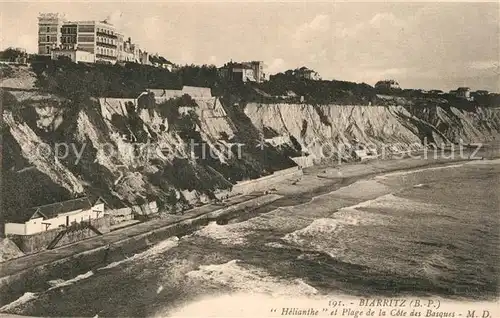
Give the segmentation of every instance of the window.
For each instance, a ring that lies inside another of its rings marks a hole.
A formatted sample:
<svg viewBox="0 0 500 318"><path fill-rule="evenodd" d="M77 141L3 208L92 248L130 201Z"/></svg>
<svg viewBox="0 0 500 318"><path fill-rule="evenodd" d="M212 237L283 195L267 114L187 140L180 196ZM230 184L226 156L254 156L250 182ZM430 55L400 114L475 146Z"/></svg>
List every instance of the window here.
<svg viewBox="0 0 500 318"><path fill-rule="evenodd" d="M48 25L46 28L46 32L50 32L50 28Z"/></svg>
<svg viewBox="0 0 500 318"><path fill-rule="evenodd" d="M49 54L50 52L50 46L46 46L46 53Z"/></svg>
<svg viewBox="0 0 500 318"><path fill-rule="evenodd" d="M50 36L47 35L46 38L46 42L50 42Z"/></svg>
<svg viewBox="0 0 500 318"><path fill-rule="evenodd" d="M94 26L92 25L80 25L79 27L79 31L82 32L84 32L89 33L94 32Z"/></svg>

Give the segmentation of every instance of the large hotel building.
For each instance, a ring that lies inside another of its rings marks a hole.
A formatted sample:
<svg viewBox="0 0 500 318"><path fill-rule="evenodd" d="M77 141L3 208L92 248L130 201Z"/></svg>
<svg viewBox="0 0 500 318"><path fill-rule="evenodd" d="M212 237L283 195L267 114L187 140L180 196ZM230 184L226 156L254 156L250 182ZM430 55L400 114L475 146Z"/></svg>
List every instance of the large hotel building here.
<svg viewBox="0 0 500 318"><path fill-rule="evenodd" d="M62 15L55 13L45 13L39 15L38 53L42 55L46 55L50 56L54 59L64 56L68 57L75 62L86 62L90 63L99 62L109 63L113 64L120 61L134 62L144 64L149 64L149 60L148 53L139 49L139 47L131 42L130 38L124 41L124 36L117 31L114 26L106 21L67 21Z"/></svg>

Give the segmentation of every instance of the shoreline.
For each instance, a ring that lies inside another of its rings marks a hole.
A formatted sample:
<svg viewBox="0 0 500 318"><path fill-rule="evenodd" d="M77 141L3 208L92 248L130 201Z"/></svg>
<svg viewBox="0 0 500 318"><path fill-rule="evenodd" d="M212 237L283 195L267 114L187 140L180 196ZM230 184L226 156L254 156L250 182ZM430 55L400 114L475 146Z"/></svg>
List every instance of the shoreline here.
<svg viewBox="0 0 500 318"><path fill-rule="evenodd" d="M282 195L283 197L267 206L255 210L248 214L232 219L231 222L240 222L281 207L288 207L308 203L314 198L337 190L350 185L358 181L368 179L382 174L415 170L425 168L443 167L460 163L478 161L479 159L423 159L402 158L404 159L378 160L374 160L362 163L349 163L334 167L330 166L316 166L305 168L303 177L295 185L287 184L282 184L276 187L275 193Z"/></svg>
<svg viewBox="0 0 500 318"><path fill-rule="evenodd" d="M267 204L280 198L276 193L267 195L248 195L235 197L230 201L234 204L218 205L208 205L188 211L183 216L173 216L167 219L157 219L84 240L52 250L48 250L3 262L0 271L0 288L4 291L0 298L0 307L20 297L26 291L37 291L45 289L47 281L53 279L68 279L102 266L121 260L146 249L159 242L174 236L180 237L188 234L219 219L221 215L228 215L240 212L258 206Z"/></svg>

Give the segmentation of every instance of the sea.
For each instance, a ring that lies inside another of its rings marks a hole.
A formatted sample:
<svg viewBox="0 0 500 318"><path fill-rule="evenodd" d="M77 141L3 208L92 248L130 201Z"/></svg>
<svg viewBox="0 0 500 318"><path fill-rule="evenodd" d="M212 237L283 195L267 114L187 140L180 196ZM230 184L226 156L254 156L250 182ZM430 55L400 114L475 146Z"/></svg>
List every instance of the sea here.
<svg viewBox="0 0 500 318"><path fill-rule="evenodd" d="M285 298L342 295L357 297L439 297L443 299L485 301L499 298L500 194L500 160L481 160L453 164L442 167L429 167L406 171L388 173L363 179L311 198L306 202L278 208L248 219L235 219L224 225L213 223L189 235L169 238L125 259L66 280L48 281L46 291L28 291L17 300L2 307L1 312L28 316L147 317L182 316L190 307L211 298L232 295L262 295ZM246 302L233 303L228 299L219 304L219 316L238 317L237 307L256 306Z"/></svg>

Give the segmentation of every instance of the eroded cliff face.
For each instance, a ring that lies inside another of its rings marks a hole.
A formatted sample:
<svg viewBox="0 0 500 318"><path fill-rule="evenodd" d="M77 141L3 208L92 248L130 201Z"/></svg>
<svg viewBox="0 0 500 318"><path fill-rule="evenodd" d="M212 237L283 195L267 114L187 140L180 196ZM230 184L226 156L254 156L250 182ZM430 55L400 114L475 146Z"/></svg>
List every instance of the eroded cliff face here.
<svg viewBox="0 0 500 318"><path fill-rule="evenodd" d="M3 178L4 216L19 213L29 207L63 200L85 195L93 197L101 196L113 207L120 207L124 204L139 204L156 199L162 211L176 212L198 202L205 202L239 181L257 178L296 165L292 158L310 155L318 161L355 159L348 146L371 145L392 152L421 148L423 142L443 144L462 141L468 143L491 140L500 133L500 109L478 109L467 111L451 107L353 106L292 104L234 104L229 97L224 102L217 97L192 96L190 100L145 106L127 105L126 101L93 99L88 102L77 103L52 95L39 93L30 85L27 90L3 94Z"/></svg>
<svg viewBox="0 0 500 318"><path fill-rule="evenodd" d="M416 107L408 108L413 116L428 123L433 126L449 140L453 142L460 142L461 139L464 143L469 143L489 141L497 137L500 131L500 108L485 108L479 107L474 110L463 110L453 107L442 107L438 106L436 107L420 108Z"/></svg>
<svg viewBox="0 0 500 318"><path fill-rule="evenodd" d="M168 118L165 105L148 108L134 107L106 110L96 99L86 104L76 105L67 101L45 100L8 100L5 106L3 117L4 152L3 169L5 216L18 213L28 207L59 201L78 196L103 197L113 208L156 200L163 211L177 212L199 202L206 202L239 181L256 178L296 165L284 152L288 147L277 148L267 145L261 149L256 147L259 141L257 130L252 136L245 127L239 127L232 119L236 113L226 114L220 101L215 98L193 98L192 104L179 107L174 117Z"/></svg>
<svg viewBox="0 0 500 318"><path fill-rule="evenodd" d="M354 147L372 145L379 150L384 149L388 152L405 151L421 147L424 143L442 145L448 145L459 142L468 143L489 141L498 136L500 131L500 109L490 109L478 108L474 111L466 111L451 107L444 108L439 106L420 109L408 109L402 106L352 106L292 104L279 104L267 105L251 103L245 107L245 113L262 132L272 131L277 135L288 136L300 143L302 151L315 157L318 161L341 158L347 160L353 158L353 152L348 150L350 145Z"/></svg>

